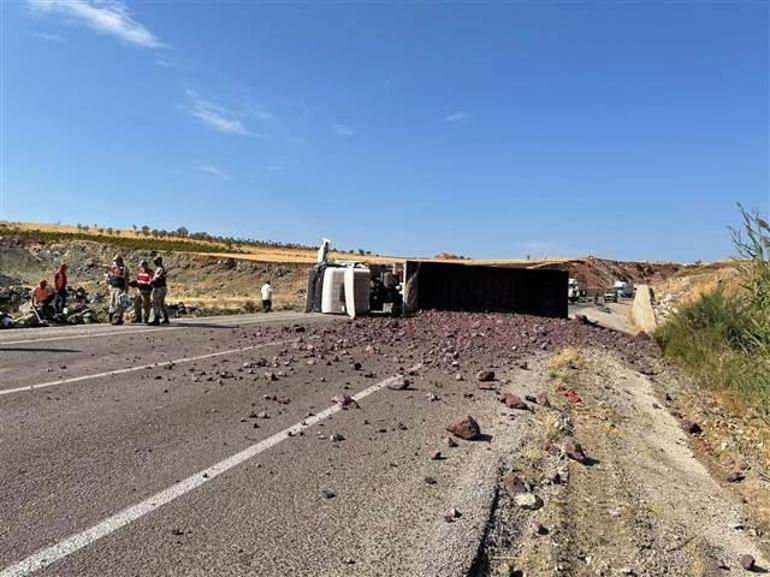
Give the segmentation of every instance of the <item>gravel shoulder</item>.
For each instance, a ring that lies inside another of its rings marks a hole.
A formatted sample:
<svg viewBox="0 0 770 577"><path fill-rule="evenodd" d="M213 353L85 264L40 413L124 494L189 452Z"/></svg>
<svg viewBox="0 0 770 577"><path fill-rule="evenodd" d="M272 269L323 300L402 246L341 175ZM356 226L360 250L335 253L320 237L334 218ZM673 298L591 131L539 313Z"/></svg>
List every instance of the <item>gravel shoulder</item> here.
<svg viewBox="0 0 770 577"><path fill-rule="evenodd" d="M526 514L506 494L497 507L484 565L477 575L671 575L722 575L748 573L743 565L751 556L756 573L767 569L770 549L765 533L752 521L752 511L737 494L714 478L697 457L697 441L683 429L683 423L669 412L648 375L643 375L616 358L587 349L553 358L541 377L541 387L549 392L554 403L529 432L530 440L511 465L510 472L531 483L544 505L537 512ZM564 437L574 437L588 456L583 464L565 454ZM574 403L565 396L567 391L576 395Z"/></svg>

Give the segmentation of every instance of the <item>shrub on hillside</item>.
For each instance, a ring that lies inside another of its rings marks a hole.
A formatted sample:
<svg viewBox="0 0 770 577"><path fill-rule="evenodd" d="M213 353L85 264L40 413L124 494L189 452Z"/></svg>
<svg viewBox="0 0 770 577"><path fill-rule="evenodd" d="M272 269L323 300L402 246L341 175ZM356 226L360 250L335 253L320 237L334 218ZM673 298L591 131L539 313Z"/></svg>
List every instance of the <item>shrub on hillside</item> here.
<svg viewBox="0 0 770 577"><path fill-rule="evenodd" d="M770 226L756 214L750 214L739 205L744 221L744 231L733 230L733 239L740 258L740 269L743 281L742 290L732 296L719 291L704 296L699 300L683 307L656 333L656 338L667 356L687 369L704 385L717 389L739 393L766 415L770 415Z"/></svg>

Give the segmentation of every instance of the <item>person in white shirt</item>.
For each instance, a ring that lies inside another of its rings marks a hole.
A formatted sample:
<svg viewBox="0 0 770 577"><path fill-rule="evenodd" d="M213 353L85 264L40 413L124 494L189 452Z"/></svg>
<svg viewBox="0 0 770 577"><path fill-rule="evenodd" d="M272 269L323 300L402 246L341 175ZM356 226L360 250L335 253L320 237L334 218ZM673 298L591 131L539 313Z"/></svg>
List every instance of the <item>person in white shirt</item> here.
<svg viewBox="0 0 770 577"><path fill-rule="evenodd" d="M269 279L261 288L262 305L262 309L264 313L270 312L272 308L272 288Z"/></svg>

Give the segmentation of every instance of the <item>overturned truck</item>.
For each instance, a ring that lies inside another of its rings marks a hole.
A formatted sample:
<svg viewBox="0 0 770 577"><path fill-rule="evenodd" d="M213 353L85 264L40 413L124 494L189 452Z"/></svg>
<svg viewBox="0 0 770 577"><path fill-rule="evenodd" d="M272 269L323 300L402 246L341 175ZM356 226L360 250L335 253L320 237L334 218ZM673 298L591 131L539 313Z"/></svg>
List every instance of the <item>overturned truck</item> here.
<svg viewBox="0 0 770 577"><path fill-rule="evenodd" d="M565 288L568 283L568 273L561 270L490 266L431 261L408 260L388 265L364 265L357 263L334 263L320 262L309 270L306 311L355 316L368 313L409 314L425 309L465 311L513 312L566 319L568 312L568 296Z"/></svg>

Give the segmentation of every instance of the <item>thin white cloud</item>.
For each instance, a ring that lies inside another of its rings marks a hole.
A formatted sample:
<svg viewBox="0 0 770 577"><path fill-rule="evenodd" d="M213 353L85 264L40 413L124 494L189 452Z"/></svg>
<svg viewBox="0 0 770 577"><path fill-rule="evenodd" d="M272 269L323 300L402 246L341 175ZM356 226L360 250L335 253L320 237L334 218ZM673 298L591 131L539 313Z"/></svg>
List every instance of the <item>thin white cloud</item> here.
<svg viewBox="0 0 770 577"><path fill-rule="evenodd" d="M154 64L159 67L164 68L190 72L194 71L192 67L186 64L182 64L177 60L169 56L166 50L165 54L155 54Z"/></svg>
<svg viewBox="0 0 770 577"><path fill-rule="evenodd" d="M59 14L82 24L100 33L114 37L131 44L147 48L159 48L165 45L142 24L135 20L124 3L119 0L27 0L28 5L38 12L49 14Z"/></svg>
<svg viewBox="0 0 770 577"><path fill-rule="evenodd" d="M471 115L468 113L463 111L459 111L444 117L444 122L456 125L465 123L471 120Z"/></svg>
<svg viewBox="0 0 770 577"><path fill-rule="evenodd" d="M40 32L34 32L33 35L38 38L49 42L56 43L66 43L66 39L59 35Z"/></svg>
<svg viewBox="0 0 770 577"><path fill-rule="evenodd" d="M196 118L205 125L223 134L238 135L254 137L268 138L270 136L263 134L254 132L248 129L244 124L242 119L243 115L237 111L231 110L203 98L197 93L191 90L186 91L190 103L185 108L192 116Z"/></svg>
<svg viewBox="0 0 770 577"><path fill-rule="evenodd" d="M218 167L211 165L200 165L195 168L200 172L203 172L220 178L223 180L230 180L230 175L223 170Z"/></svg>
<svg viewBox="0 0 770 577"><path fill-rule="evenodd" d="M347 136L353 136L357 133L354 129L344 124L335 124L332 128L338 135Z"/></svg>

